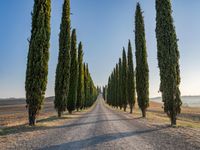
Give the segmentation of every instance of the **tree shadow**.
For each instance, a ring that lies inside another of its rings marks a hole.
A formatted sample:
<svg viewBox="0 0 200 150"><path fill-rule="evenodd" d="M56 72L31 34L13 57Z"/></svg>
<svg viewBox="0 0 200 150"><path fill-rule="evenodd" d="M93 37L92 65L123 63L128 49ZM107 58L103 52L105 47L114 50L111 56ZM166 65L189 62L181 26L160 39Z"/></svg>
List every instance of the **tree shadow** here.
<svg viewBox="0 0 200 150"><path fill-rule="evenodd" d="M41 150L49 150L64 149L68 150L67 149L71 150L72 149L77 150L91 147L95 147L96 145L101 144L106 142L110 142L116 140L128 137L137 136L160 130L164 129L162 128L158 128L156 129L149 129L137 131L124 132L120 133L113 133L101 135L95 136L85 139L78 140L65 143L58 145L54 145L45 147L40 149Z"/></svg>
<svg viewBox="0 0 200 150"><path fill-rule="evenodd" d="M37 120L37 123L49 122L59 120L65 119L69 119L73 117L64 116L62 117L53 116L46 118Z"/></svg>
<svg viewBox="0 0 200 150"><path fill-rule="evenodd" d="M2 136L14 134L26 132L31 132L35 131L48 129L48 127L47 126L37 125L36 123L36 126L29 126L28 123L25 123L25 124L14 126L2 128L0 131L0 136ZM38 118L37 123L46 123L59 120L68 119L72 118L73 117L64 116L59 118L56 116L51 116L47 118L39 119Z"/></svg>

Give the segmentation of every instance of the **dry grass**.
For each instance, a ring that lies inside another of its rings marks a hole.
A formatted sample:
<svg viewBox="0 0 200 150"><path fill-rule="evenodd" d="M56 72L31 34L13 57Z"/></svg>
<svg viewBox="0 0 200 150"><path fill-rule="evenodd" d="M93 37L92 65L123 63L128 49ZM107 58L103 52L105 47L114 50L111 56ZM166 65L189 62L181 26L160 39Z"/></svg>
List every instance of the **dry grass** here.
<svg viewBox="0 0 200 150"><path fill-rule="evenodd" d="M177 122L177 126L180 127L187 127L200 129L200 108L182 107L182 112L178 117ZM147 111L147 115L146 119L150 124L159 125L168 125L170 124L170 120L167 116L163 111L162 104L154 102L150 102L150 106ZM132 115L135 118L139 118L141 117L141 113L140 109L139 109L137 104L136 103L134 110L134 111ZM114 109L116 111L127 113L130 111L129 106L127 109L127 112L125 112L122 110L114 108L111 109ZM108 106L106 103L107 107L109 107L111 106Z"/></svg>
<svg viewBox="0 0 200 150"><path fill-rule="evenodd" d="M29 132L45 130L51 128L55 128L64 125L66 122L67 121L76 119L80 117L84 114L90 111L95 107L96 103L91 107L87 109L77 112L78 111L74 111L73 114L64 113L62 117L60 118L57 117L57 114L54 108L52 100L51 102L46 102L43 109L40 114L37 118L37 122L36 126L32 127L29 127L27 117L28 119L27 111L25 108L24 104L18 105L11 105L3 106L4 108L0 110L5 112L3 113L1 113L0 116L0 136L24 132Z"/></svg>

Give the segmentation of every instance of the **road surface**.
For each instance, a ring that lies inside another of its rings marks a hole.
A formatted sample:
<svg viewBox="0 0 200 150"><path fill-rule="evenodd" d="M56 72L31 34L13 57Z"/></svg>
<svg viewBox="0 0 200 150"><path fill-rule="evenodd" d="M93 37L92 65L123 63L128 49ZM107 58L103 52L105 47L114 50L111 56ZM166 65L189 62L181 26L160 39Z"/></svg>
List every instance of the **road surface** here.
<svg viewBox="0 0 200 150"><path fill-rule="evenodd" d="M168 126L150 126L141 120L145 120L141 118L135 118L127 113L123 113L110 109L104 102L101 96L99 96L95 106L91 111L83 115L78 119L71 121L67 121L64 125L57 127L48 129L43 131L39 136L31 138L31 140L20 141L15 145L15 149L28 149L51 150L80 150L84 149L99 150L122 150L120 149L129 150L187 150L200 149L200 145L197 140L197 143L188 140L188 138L181 134L171 131L176 131L176 129L173 129Z"/></svg>

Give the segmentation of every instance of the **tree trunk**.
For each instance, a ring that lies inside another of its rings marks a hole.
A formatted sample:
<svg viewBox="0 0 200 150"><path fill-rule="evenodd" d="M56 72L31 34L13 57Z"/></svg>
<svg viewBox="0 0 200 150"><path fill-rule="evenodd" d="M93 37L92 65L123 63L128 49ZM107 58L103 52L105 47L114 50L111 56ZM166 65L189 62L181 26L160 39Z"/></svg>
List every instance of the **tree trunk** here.
<svg viewBox="0 0 200 150"><path fill-rule="evenodd" d="M130 114L132 114L133 110L132 106L131 108L130 106Z"/></svg>
<svg viewBox="0 0 200 150"><path fill-rule="evenodd" d="M171 122L171 126L174 127L175 127L177 123L176 124L177 117L176 119L176 115L172 114L170 118Z"/></svg>
<svg viewBox="0 0 200 150"><path fill-rule="evenodd" d="M72 111L68 111L70 115L71 113L72 115Z"/></svg>
<svg viewBox="0 0 200 150"><path fill-rule="evenodd" d="M126 107L124 107L124 112L126 112Z"/></svg>
<svg viewBox="0 0 200 150"><path fill-rule="evenodd" d="M146 109L142 109L142 117L145 118L146 118Z"/></svg>
<svg viewBox="0 0 200 150"><path fill-rule="evenodd" d="M62 112L60 111L58 111L58 117L60 118L62 116Z"/></svg>
<svg viewBox="0 0 200 150"><path fill-rule="evenodd" d="M31 126L35 126L36 122L36 111L33 110L29 108L29 125Z"/></svg>

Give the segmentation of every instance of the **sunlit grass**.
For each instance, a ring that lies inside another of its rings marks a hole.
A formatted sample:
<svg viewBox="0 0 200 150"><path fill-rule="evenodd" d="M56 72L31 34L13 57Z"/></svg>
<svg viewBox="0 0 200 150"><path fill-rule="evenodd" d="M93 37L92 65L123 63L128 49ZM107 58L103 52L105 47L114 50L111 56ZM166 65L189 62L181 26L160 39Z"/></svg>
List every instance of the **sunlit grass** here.
<svg viewBox="0 0 200 150"><path fill-rule="evenodd" d="M153 112L147 111L147 115L145 119L151 124L163 125L165 124L170 125L170 120L168 116L164 113L159 112ZM200 121L196 121L191 119L181 117L178 117L177 122L177 127L185 127L196 128L200 129ZM137 118L142 117L142 114L140 110L136 104L132 114L133 118ZM114 108L105 103L104 104L105 106L113 110L117 111L117 112L126 113L130 112L130 110L128 107L126 111L127 112L125 112L122 110ZM186 111L185 112L189 111L189 113L192 113L193 108L188 108L184 110ZM157 111L159 107L157 106L155 107L150 107L151 109Z"/></svg>

